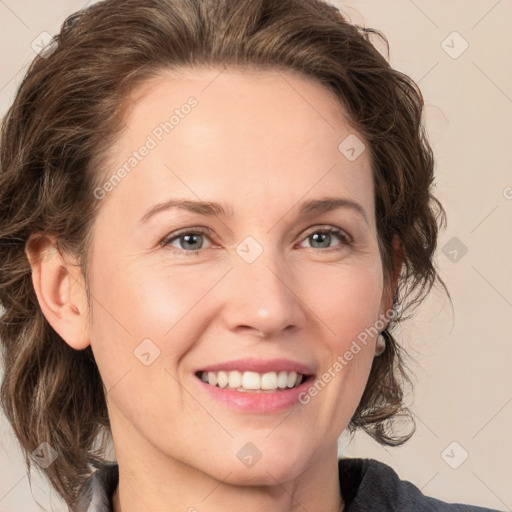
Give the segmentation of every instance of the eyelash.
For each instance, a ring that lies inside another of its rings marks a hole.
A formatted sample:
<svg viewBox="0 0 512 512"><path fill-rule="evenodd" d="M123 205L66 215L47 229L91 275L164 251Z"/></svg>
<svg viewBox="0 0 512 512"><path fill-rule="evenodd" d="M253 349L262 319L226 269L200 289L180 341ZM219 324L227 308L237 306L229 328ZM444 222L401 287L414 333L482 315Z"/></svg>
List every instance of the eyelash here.
<svg viewBox="0 0 512 512"><path fill-rule="evenodd" d="M184 254L187 256L199 256L201 249L189 251L170 246L171 243L185 235L213 235L212 229L204 228L188 228L172 234L163 239L160 243L161 246L167 247L174 252ZM320 228L316 228L308 233L303 239L304 241L314 234L319 233L331 235L333 234L337 236L342 242L339 247L344 246L352 246L353 242L352 237L338 227L331 227L324 229ZM322 249L310 248L315 251L328 252L341 250L336 247Z"/></svg>

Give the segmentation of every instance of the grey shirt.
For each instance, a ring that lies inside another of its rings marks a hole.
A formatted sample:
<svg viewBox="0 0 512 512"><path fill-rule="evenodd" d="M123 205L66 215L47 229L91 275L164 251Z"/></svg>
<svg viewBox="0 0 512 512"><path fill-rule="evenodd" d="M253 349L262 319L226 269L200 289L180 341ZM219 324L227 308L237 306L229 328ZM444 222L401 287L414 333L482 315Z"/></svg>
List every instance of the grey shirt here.
<svg viewBox="0 0 512 512"><path fill-rule="evenodd" d="M399 512L500 512L498 510L469 505L448 503L426 496L414 485L409 481L401 480L396 472L389 466L375 459L363 458L339 458L338 463L338 470L340 486L340 492L345 504L344 512L394 511ZM112 496L117 487L119 476L117 463L106 463L95 471L86 483L82 491L78 507L76 512L113 512Z"/></svg>

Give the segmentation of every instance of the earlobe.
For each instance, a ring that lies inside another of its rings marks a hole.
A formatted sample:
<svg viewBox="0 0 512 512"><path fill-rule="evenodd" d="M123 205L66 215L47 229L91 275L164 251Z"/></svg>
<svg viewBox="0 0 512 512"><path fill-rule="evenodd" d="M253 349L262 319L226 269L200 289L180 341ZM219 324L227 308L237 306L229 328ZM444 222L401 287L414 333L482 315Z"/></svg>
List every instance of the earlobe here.
<svg viewBox="0 0 512 512"><path fill-rule="evenodd" d="M77 266L73 264L73 260L59 251L55 238L47 235L34 234L30 236L25 245L25 251L32 270L32 281L39 305L45 317L53 328L68 345L77 350L85 349L90 343L86 327L86 314L87 310L84 287L80 284L81 276Z"/></svg>

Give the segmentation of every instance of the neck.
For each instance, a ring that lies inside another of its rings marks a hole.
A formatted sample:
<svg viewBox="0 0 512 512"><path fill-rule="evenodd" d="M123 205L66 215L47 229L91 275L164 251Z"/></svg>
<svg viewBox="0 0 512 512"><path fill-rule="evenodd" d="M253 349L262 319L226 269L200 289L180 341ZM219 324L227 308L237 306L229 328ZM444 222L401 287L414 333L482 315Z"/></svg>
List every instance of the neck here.
<svg viewBox="0 0 512 512"><path fill-rule="evenodd" d="M318 506L319 503L324 503L325 496L317 499L317 505L315 508L305 507L297 503L300 503L291 496L289 500L287 500L289 507L285 510L290 511L294 510L298 507L302 510L320 511L327 512L344 512L344 503L342 498L334 492L334 495L331 506L322 505ZM113 497L113 512L128 512L128 510L135 510L135 508L131 507L123 509L121 506L121 502L119 489L119 485L115 491ZM201 510L207 510L212 512L215 510L232 510L221 504L217 509L209 508L202 508ZM265 509L259 508L259 510L275 510L276 502L274 499L274 505L267 505ZM189 507L186 512L199 512L195 507ZM166 508L160 510L171 510L167 505ZM129 498L127 498L122 501L126 503ZM178 509L177 506L173 505L173 509ZM223 503L219 500L218 500L219 504ZM294 508L294 503L297 505Z"/></svg>

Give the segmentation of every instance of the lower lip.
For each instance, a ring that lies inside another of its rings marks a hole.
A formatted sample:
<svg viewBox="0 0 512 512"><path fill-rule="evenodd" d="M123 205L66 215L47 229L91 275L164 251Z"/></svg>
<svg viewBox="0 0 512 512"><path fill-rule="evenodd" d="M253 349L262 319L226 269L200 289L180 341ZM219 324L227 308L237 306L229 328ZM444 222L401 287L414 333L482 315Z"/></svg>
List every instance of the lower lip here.
<svg viewBox="0 0 512 512"><path fill-rule="evenodd" d="M203 389L207 392L215 399L234 409L242 411L262 413L272 413L284 411L297 404L302 405L298 399L300 394L307 391L314 376L310 376L299 385L299 386L281 391L260 393L252 391L248 392L243 392L217 387L206 383L196 376L194 376Z"/></svg>

